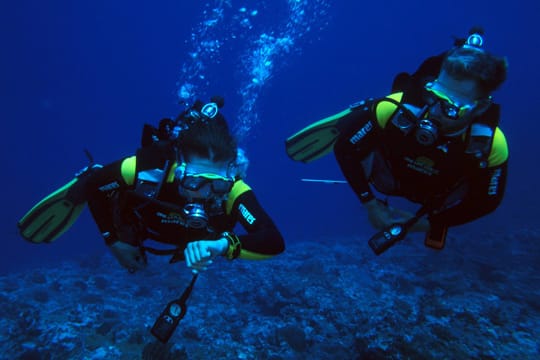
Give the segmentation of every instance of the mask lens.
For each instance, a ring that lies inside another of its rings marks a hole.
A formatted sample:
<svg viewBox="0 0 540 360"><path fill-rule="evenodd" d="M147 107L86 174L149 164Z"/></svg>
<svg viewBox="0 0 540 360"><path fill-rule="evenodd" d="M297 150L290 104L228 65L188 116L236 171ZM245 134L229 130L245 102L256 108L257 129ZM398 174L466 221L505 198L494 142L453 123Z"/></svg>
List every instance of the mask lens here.
<svg viewBox="0 0 540 360"><path fill-rule="evenodd" d="M441 109L446 117L453 120L457 120L461 115L462 113L461 108L451 104L448 102L444 100L440 100L440 103Z"/></svg>
<svg viewBox="0 0 540 360"><path fill-rule="evenodd" d="M187 175L185 176L184 176L181 182L181 186L186 189L191 191L195 191L199 190L206 184L207 184L209 180L203 177L197 176Z"/></svg>
<svg viewBox="0 0 540 360"><path fill-rule="evenodd" d="M232 180L216 179L211 183L212 185L212 189L216 194L223 195L228 193L231 191L233 184Z"/></svg>
<svg viewBox="0 0 540 360"><path fill-rule="evenodd" d="M455 120L462 118L468 114L474 109L476 105L468 105L458 106L460 105L450 103L444 100L440 100L441 104L441 108L445 116L450 119Z"/></svg>
<svg viewBox="0 0 540 360"><path fill-rule="evenodd" d="M185 175L182 179L180 184L184 188L191 191L198 191L205 186L209 185L214 193L218 195L222 195L227 194L231 190L234 182L230 179L213 174L198 174L196 175Z"/></svg>

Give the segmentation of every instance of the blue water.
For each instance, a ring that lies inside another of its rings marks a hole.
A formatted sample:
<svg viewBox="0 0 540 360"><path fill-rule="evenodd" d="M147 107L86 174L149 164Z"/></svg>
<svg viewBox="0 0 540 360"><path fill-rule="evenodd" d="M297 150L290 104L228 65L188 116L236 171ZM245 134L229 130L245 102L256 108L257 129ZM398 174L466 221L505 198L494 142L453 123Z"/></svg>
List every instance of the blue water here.
<svg viewBox="0 0 540 360"><path fill-rule="evenodd" d="M520 241L519 237L503 237L527 229L540 229L536 208L540 197L536 132L540 132L537 109L540 74L538 68L540 3L536 0L507 2L482 0L473 2L461 0L432 2L320 0L200 1L93 1L89 2L20 0L0 4L0 29L2 49L0 57L0 116L3 125L1 150L3 215L0 221L3 243L0 259L0 273L7 275L41 266L50 266L84 255L100 255L107 251L87 211L70 231L54 244L38 246L26 243L17 235L16 222L36 201L72 177L87 162L83 149L89 149L98 163L107 163L133 153L139 144L142 125L182 111L179 101L222 94L227 102L223 111L235 129L251 161L247 180L266 210L272 215L289 245L323 237L339 239L360 237L371 233L364 211L347 185L305 184L300 178L343 179L332 155L308 165L291 162L284 152L284 139L306 125L338 111L365 97L385 95L396 72L414 70L426 56L440 53L452 44L453 36L463 36L472 25L482 25L486 31L486 49L509 58L509 78L494 97L502 106L501 126L510 145L510 171L505 201L495 213L456 230L472 234L501 234L500 241ZM506 253L494 253L498 263L507 258ZM458 245L449 243L451 257Z"/></svg>

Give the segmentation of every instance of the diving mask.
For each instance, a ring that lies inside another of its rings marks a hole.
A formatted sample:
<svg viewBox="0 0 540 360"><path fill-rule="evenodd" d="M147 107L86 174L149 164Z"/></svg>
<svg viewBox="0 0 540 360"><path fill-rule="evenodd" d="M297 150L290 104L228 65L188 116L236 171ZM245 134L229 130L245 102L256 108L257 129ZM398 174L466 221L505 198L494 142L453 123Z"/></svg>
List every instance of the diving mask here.
<svg viewBox="0 0 540 360"><path fill-rule="evenodd" d="M433 103L429 113L432 115L439 116L443 116L448 119L453 120L458 120L468 115L477 108L479 101L476 100L471 102L467 100L463 99L458 100L451 97L441 89L436 80L432 82L428 82L425 86L425 88L433 97Z"/></svg>
<svg viewBox="0 0 540 360"><path fill-rule="evenodd" d="M223 211L223 203L226 199L234 184L234 179L213 173L189 173L185 172L185 163L177 171L177 177L179 181L178 189L180 194L188 200L183 210L186 223L186 226L199 229L207 227L210 216L221 214Z"/></svg>
<svg viewBox="0 0 540 360"><path fill-rule="evenodd" d="M219 196L225 196L230 192L234 184L234 180L220 175L208 173L204 173L202 174L184 174L180 180L180 187L188 191L197 192L202 195L206 194L209 195L213 194ZM205 198L208 196L202 196Z"/></svg>
<svg viewBox="0 0 540 360"><path fill-rule="evenodd" d="M482 98L473 100L471 97L443 86L438 80L426 84L425 89L428 93L430 97L423 118L424 123L430 122L431 128L436 129L438 133L447 137L454 137L463 134L469 127L475 116L486 110L491 105L491 97ZM429 146L439 135L429 129L427 129L431 139L425 142L419 141Z"/></svg>

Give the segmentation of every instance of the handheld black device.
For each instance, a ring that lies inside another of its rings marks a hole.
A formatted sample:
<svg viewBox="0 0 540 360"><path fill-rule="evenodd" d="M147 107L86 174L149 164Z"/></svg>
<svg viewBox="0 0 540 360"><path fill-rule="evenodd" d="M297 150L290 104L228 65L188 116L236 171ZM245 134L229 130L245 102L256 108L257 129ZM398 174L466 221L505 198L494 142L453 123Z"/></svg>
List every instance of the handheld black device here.
<svg viewBox="0 0 540 360"><path fill-rule="evenodd" d="M163 343L167 343L174 332L179 323L185 315L187 311L187 305L186 303L193 289L194 284L199 274L194 274L188 287L185 289L180 298L173 300L167 304L165 308L156 320L151 330L151 332L157 339Z"/></svg>

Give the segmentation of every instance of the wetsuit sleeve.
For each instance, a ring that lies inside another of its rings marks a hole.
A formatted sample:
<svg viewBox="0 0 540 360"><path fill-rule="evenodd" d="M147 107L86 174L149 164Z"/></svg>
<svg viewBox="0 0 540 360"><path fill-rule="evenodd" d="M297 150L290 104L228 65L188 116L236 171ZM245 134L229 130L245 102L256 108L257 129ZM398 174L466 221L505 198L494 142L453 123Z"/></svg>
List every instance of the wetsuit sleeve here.
<svg viewBox="0 0 540 360"><path fill-rule="evenodd" d="M275 225L273 221L260 204L252 190L248 190L241 194L234 202L231 214L237 222L241 224L247 233L238 236L241 244L241 251L238 258L253 260L265 259L283 252L285 248L283 237Z"/></svg>
<svg viewBox="0 0 540 360"><path fill-rule="evenodd" d="M508 149L506 141L502 132L497 128L495 134L492 149L488 160L489 166L485 169L480 170L478 175L470 179L467 185L467 190L462 200L455 206L431 216L430 217L430 222L453 226L464 224L484 216L494 211L500 204L504 196L506 185L508 162Z"/></svg>
<svg viewBox="0 0 540 360"><path fill-rule="evenodd" d="M88 201L89 209L95 222L104 238L106 243L109 245L118 240L118 236L114 225L115 219L118 215L117 193L131 186L134 183L129 170L131 163L135 164L135 157L119 160L93 172L88 180L86 187L86 194Z"/></svg>
<svg viewBox="0 0 540 360"><path fill-rule="evenodd" d="M380 100L381 101L372 101L362 102L357 106L353 105L350 112L340 119L337 126L340 134L334 146L334 154L342 172L355 193L361 202L365 203L375 198L370 187L368 177L363 168L361 163L379 144L381 135L386 124L391 115L395 112L397 107L391 103ZM401 97L401 92L396 99L397 102Z"/></svg>

